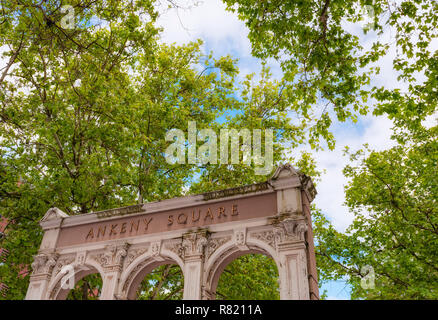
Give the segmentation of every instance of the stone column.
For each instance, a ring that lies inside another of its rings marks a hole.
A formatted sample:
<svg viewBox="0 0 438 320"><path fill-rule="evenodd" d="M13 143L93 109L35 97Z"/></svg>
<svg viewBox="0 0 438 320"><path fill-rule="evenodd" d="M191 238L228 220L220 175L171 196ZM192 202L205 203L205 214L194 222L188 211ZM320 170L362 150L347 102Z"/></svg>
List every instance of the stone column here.
<svg viewBox="0 0 438 320"><path fill-rule="evenodd" d="M305 239L305 232L307 229L307 225L304 219L287 218L279 223L274 228L274 234L275 234L277 250L280 261L279 275L280 281L280 299L285 300L298 300L309 299L309 291L306 250Z"/></svg>
<svg viewBox="0 0 438 320"><path fill-rule="evenodd" d="M197 231L199 232L190 233L183 235L183 240L182 244L184 252L184 289L183 300L201 300L202 296L203 273L204 259L204 248L208 242L207 237L207 231Z"/></svg>
<svg viewBox="0 0 438 320"><path fill-rule="evenodd" d="M51 278L52 271L57 262L58 255L53 253L51 254L39 254L34 257L34 261L31 266L33 271L30 277L30 282L26 296L24 300L44 300L48 299L47 294L48 288Z"/></svg>
<svg viewBox="0 0 438 320"><path fill-rule="evenodd" d="M101 263L104 269L104 274L102 275L103 285L100 297L100 300L114 300L118 298L116 296L118 287L124 259L127 254L128 247L127 243L120 245L114 245L108 246L105 253L99 255Z"/></svg>
<svg viewBox="0 0 438 320"><path fill-rule="evenodd" d="M25 299L28 300L41 300L48 299L48 288L51 278L53 268L56 264L58 256L55 252L61 224L63 219L68 216L67 214L57 208L50 208L39 222L44 232L43 238L38 253L34 258L34 262L31 264L32 268L32 273L30 277L30 282Z"/></svg>

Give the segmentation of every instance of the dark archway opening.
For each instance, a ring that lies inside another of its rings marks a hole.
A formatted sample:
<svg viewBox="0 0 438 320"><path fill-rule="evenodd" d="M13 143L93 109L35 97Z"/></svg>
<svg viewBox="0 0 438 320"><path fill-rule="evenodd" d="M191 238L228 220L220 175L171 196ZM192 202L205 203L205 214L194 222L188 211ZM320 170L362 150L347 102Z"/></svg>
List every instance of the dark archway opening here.
<svg viewBox="0 0 438 320"><path fill-rule="evenodd" d="M246 254L237 258L227 265L221 274L219 280L216 290L216 300L280 300L279 281L279 276L277 267L275 262L272 258L262 254Z"/></svg>

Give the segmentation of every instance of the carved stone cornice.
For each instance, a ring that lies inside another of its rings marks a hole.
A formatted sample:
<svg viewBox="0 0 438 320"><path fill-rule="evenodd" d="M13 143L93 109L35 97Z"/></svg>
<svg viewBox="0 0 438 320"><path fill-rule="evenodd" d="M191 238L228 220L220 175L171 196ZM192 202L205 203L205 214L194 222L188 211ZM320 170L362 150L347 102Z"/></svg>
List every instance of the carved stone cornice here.
<svg viewBox="0 0 438 320"><path fill-rule="evenodd" d="M43 230L47 230L52 229L59 228L63 219L69 217L66 213L55 207L53 207L48 210L40 221L39 223Z"/></svg>

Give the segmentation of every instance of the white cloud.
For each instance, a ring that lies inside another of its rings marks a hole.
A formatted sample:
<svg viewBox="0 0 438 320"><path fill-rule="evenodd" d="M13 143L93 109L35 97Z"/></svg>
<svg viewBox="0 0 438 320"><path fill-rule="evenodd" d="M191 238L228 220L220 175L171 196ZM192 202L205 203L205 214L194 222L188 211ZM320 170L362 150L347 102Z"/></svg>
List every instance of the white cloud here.
<svg viewBox="0 0 438 320"><path fill-rule="evenodd" d="M161 35L161 40L165 43L170 43L183 44L200 39L204 40L204 54L212 50L215 57L222 56L230 54L234 59L238 58L238 66L240 70L239 80L243 80L246 74L256 73L255 81L259 79L257 76L261 69L261 61L251 56L251 45L247 35L249 31L244 22L240 21L235 13L225 11L226 5L221 1L208 0L200 3L199 5L188 9L181 9L159 10L164 13L158 18L158 25L164 29ZM281 71L277 61L270 59L267 63L276 79L281 77Z"/></svg>
<svg viewBox="0 0 438 320"><path fill-rule="evenodd" d="M331 220L337 230L344 231L353 220L353 215L349 212L347 207L343 205L345 199L344 192L344 187L347 183L347 179L343 175L342 171L345 166L350 163L348 157L343 155L344 146L349 146L352 151L362 148L363 144L368 143L371 149L376 150L383 150L389 148L395 144L390 138L391 134L392 121L383 116L379 117L374 117L370 116L362 118L364 129L357 131L347 125L339 125L335 131L336 147L334 151L325 151L314 153L319 169L325 169L326 173L322 176L317 188L318 194L314 202Z"/></svg>

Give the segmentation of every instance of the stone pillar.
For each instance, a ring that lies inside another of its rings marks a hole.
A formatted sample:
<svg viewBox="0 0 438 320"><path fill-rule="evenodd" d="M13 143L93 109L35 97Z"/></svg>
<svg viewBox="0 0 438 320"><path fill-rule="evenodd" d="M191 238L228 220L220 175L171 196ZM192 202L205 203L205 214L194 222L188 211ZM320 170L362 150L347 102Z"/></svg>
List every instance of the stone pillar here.
<svg viewBox="0 0 438 320"><path fill-rule="evenodd" d="M39 254L34 257L34 261L31 266L33 271L30 277L30 282L26 296L24 300L44 300L48 299L47 294L48 288L51 278L52 271L56 263L58 256L53 253L51 254Z"/></svg>
<svg viewBox="0 0 438 320"><path fill-rule="evenodd" d="M280 260L279 276L280 280L280 299L285 300L305 300L309 299L309 289L307 265L307 257L305 241L305 232L307 229L307 225L304 219L288 218L279 223L274 227L278 256Z"/></svg>
<svg viewBox="0 0 438 320"><path fill-rule="evenodd" d="M102 292L101 290L100 300L114 300L118 298L116 296L118 287L124 259L127 254L128 246L130 246L126 243L121 245L114 245L108 246L106 252L100 255L101 263L104 269L104 274L102 275L103 283Z"/></svg>
<svg viewBox="0 0 438 320"><path fill-rule="evenodd" d="M199 232L190 233L183 235L183 241L182 245L184 250L184 287L183 300L201 300L202 296L203 281L204 253L204 248L208 242L207 237L207 231L197 231Z"/></svg>
<svg viewBox="0 0 438 320"><path fill-rule="evenodd" d="M69 216L57 208L50 208L39 222L44 232L43 238L37 255L34 257L34 261L31 266L32 268L32 273L30 277L30 282L25 299L28 300L41 300L48 299L48 288L51 278L54 265L55 267L58 256L55 252L61 224L63 219Z"/></svg>
<svg viewBox="0 0 438 320"><path fill-rule="evenodd" d="M271 179L271 184L277 192L277 214L273 222L276 239L277 251L280 258L280 268L279 272L280 278L281 299L319 299L315 257L310 209L310 204L316 195L316 191L310 178L293 168L289 163L278 168Z"/></svg>

